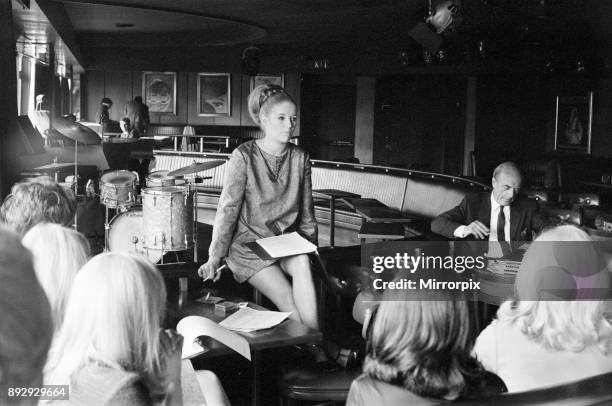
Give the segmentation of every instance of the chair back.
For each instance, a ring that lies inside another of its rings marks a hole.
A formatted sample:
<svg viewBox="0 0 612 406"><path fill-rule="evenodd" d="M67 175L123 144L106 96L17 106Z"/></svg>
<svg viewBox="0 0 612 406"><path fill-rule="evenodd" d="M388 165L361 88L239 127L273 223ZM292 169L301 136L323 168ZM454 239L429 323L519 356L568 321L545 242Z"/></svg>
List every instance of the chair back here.
<svg viewBox="0 0 612 406"><path fill-rule="evenodd" d="M468 405L481 406L493 404L497 406L514 405L521 405L525 406L538 405L542 406L564 404L576 406L583 406L608 405L612 404L612 373L607 373L567 384L531 391L505 394L478 399L473 401L456 403L457 406L464 406Z"/></svg>

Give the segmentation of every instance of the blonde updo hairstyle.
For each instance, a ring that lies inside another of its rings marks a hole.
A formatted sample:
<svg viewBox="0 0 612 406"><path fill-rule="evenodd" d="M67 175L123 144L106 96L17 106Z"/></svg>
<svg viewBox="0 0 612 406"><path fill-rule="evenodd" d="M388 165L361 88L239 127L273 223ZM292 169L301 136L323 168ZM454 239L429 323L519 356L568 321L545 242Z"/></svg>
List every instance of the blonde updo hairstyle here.
<svg viewBox="0 0 612 406"><path fill-rule="evenodd" d="M261 123L261 118L268 115L273 106L279 103L287 101L296 104L292 97L280 86L272 84L263 84L254 88L248 96L248 107L249 113L253 121L263 130Z"/></svg>

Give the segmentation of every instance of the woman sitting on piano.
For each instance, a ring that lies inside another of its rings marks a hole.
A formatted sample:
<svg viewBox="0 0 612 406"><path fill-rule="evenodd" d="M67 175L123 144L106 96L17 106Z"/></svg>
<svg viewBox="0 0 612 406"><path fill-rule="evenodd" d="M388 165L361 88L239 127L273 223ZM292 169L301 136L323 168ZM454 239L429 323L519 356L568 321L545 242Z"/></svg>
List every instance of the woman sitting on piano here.
<svg viewBox="0 0 612 406"><path fill-rule="evenodd" d="M317 225L314 215L311 181L311 172L308 154L290 142L297 120L296 104L282 87L274 85L260 85L251 92L248 99L249 112L252 118L263 130L265 137L244 143L234 150L228 163L215 220L208 261L198 270L203 278L217 280L223 257L238 282L248 282L267 297L282 311L292 313L291 318L312 328L318 329L317 305L309 258L305 254L270 260L260 258L246 244L260 239L297 231L303 237L313 243L317 244Z"/></svg>

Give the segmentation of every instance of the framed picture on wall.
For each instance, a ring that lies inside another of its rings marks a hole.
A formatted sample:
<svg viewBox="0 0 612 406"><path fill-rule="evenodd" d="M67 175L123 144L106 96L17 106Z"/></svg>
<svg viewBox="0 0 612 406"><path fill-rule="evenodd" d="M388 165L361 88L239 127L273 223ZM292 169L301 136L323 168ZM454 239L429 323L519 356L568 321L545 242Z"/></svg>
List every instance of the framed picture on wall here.
<svg viewBox="0 0 612 406"><path fill-rule="evenodd" d="M198 116L231 116L231 77L230 73L198 73L197 92Z"/></svg>
<svg viewBox="0 0 612 406"><path fill-rule="evenodd" d="M557 96L556 101L555 142L555 151L562 152L571 152L585 154L591 154L592 121L593 109L593 92L591 91L582 96Z"/></svg>
<svg viewBox="0 0 612 406"><path fill-rule="evenodd" d="M176 115L177 85L176 76L176 72L143 72L143 101L149 108L150 113L163 114L169 114Z"/></svg>
<svg viewBox="0 0 612 406"><path fill-rule="evenodd" d="M259 74L255 75L251 78L251 82L250 91L251 91L256 87L263 84L274 84L279 86L284 87L284 75Z"/></svg>

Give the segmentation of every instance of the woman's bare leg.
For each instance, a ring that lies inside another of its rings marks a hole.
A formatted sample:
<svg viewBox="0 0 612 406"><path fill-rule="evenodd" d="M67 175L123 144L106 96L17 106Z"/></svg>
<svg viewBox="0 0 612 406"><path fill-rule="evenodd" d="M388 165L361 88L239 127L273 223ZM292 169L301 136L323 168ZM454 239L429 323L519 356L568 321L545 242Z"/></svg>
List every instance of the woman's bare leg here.
<svg viewBox="0 0 612 406"><path fill-rule="evenodd" d="M308 327L319 330L318 311L316 296L316 292L312 275L309 257L305 254L284 258L279 261L281 268L292 278L293 292L293 297L298 311L303 323Z"/></svg>
<svg viewBox="0 0 612 406"><path fill-rule="evenodd" d="M292 288L282 270L276 263L261 270L250 278L248 282L257 289L274 303L280 311L293 313L289 318L302 323L301 314L295 304Z"/></svg>
<svg viewBox="0 0 612 406"><path fill-rule="evenodd" d="M199 370L195 371L197 380L205 400L207 406L229 406L230 404L229 400L220 381L215 373L207 370Z"/></svg>

